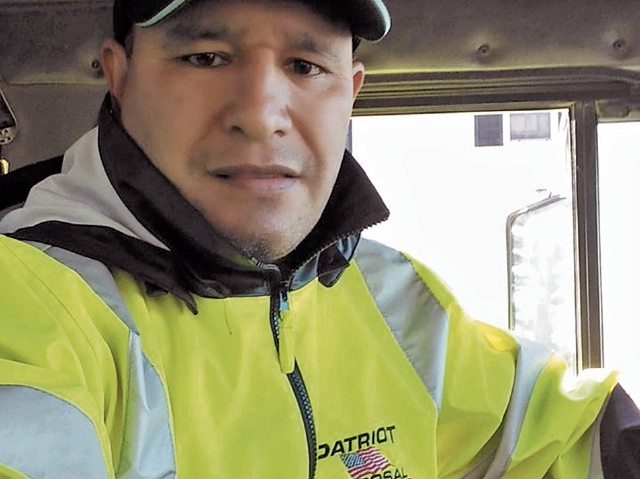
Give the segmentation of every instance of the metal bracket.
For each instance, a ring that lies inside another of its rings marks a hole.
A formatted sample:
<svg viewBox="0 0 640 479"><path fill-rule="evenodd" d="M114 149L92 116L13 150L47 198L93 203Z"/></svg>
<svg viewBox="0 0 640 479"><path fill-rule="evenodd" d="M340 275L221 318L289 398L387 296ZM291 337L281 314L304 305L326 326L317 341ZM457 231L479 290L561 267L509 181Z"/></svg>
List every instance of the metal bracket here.
<svg viewBox="0 0 640 479"><path fill-rule="evenodd" d="M16 118L11 109L2 91L0 89L0 146L9 144L14 138L17 132L17 123Z"/></svg>

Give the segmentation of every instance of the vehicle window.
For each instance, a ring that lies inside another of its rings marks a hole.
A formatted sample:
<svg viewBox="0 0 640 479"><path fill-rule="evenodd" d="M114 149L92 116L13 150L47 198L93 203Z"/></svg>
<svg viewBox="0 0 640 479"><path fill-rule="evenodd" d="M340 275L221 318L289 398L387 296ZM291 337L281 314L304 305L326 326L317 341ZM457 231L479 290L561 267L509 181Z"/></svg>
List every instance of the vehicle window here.
<svg viewBox="0 0 640 479"><path fill-rule="evenodd" d="M518 283L515 327L518 333L546 343L563 354L572 368L575 363L576 341L576 316L573 271L571 149L568 110L459 113L355 117L352 126L352 150L379 190L391 211L390 220L365 232L364 236L379 240L409 253L435 269L450 286L471 316L503 328L509 327L509 296L506 225L510 214L555 195L565 198L569 213L537 214L526 222L522 216L514 231L518 260L515 269ZM543 251L550 243L545 238L563 237L571 250L561 258L553 251Z"/></svg>
<svg viewBox="0 0 640 479"><path fill-rule="evenodd" d="M620 370L622 383L636 401L640 401L640 348L637 341L640 336L640 315L638 311L637 301L640 285L640 198L640 122L600 123L598 130L601 270L604 353L604 367Z"/></svg>

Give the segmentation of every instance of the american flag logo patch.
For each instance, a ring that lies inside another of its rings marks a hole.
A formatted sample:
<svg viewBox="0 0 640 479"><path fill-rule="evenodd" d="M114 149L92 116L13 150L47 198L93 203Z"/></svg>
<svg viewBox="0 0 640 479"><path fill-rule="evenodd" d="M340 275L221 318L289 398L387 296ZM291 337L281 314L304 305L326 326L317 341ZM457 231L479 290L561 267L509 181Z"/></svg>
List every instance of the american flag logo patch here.
<svg viewBox="0 0 640 479"><path fill-rule="evenodd" d="M382 471L391 465L387 459L374 447L370 447L353 453L346 454L342 454L339 456L353 479L359 479L366 475L373 474Z"/></svg>

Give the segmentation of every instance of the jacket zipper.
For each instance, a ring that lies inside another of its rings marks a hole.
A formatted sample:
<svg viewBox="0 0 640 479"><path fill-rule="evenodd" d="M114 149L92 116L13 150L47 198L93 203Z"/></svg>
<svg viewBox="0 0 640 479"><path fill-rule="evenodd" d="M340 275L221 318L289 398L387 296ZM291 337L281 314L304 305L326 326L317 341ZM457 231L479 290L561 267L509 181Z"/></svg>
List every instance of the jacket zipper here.
<svg viewBox="0 0 640 479"><path fill-rule="evenodd" d="M281 354L280 348L281 342L281 327L283 316L289 313L288 295L290 287L291 277L288 282L282 279L282 272L276 265L263 263L256 261L257 265L261 266L271 278L270 322L275 345L281 368L286 373L301 412L307 440L309 464L309 479L314 479L317 463L316 454L317 442L313 414L309 397L300 371L294 357L290 357L293 352L293 346L289 340L285 343L289 349L285 354ZM314 254L300 264L305 263L335 242L341 240L358 233L365 228L361 228L342 235L332 241L325 244L315 250ZM367 227L373 226L379 222L372 222ZM290 360L292 360L293 368L290 372L291 367Z"/></svg>
<svg viewBox="0 0 640 479"><path fill-rule="evenodd" d="M287 332L281 329L283 318L288 312L289 307L288 298L289 282L279 281L272 284L270 322L277 353L280 360L281 368L290 361L289 356L293 354L292 334L285 343L281 343L281 335L287 336ZM301 413L307 441L309 465L309 479L314 479L316 466L316 450L317 446L313 414L309 397L300 371L293 357L293 369L286 373L292 388ZM281 351L281 345L285 344L289 351Z"/></svg>

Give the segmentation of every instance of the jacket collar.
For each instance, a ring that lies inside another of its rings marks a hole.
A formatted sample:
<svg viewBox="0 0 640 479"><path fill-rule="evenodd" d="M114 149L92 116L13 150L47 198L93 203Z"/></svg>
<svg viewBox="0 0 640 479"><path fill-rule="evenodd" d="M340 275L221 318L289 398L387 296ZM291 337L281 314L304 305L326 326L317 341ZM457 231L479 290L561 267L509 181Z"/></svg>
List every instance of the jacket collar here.
<svg viewBox="0 0 640 479"><path fill-rule="evenodd" d="M98 125L98 145L101 161L109 181L120 199L141 225L167 249L160 248L102 226L66 225L62 222L51 222L16 231L12 236L60 246L124 270L146 283L150 289L174 292L186 300L190 293L208 296L219 296L264 294L272 285L273 281L285 281L295 289L317 276L324 285L333 284L350 261L361 230L388 218L388 210L361 168L349 153L345 152L337 180L325 210L316 226L294 251L274 265L264 264L237 249L218 233L151 162L122 126L107 97L100 111Z"/></svg>

